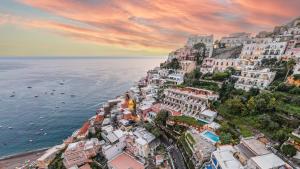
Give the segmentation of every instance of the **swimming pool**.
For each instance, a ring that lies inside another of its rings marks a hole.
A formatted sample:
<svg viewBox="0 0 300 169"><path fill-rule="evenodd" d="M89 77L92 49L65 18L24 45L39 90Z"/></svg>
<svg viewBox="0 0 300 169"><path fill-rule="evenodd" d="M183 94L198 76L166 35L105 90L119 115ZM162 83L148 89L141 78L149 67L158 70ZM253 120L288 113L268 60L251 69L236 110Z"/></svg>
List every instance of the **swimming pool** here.
<svg viewBox="0 0 300 169"><path fill-rule="evenodd" d="M206 138L208 139L214 143L219 142L220 139L219 136L218 136L211 132L206 130L207 131L202 132L201 135Z"/></svg>

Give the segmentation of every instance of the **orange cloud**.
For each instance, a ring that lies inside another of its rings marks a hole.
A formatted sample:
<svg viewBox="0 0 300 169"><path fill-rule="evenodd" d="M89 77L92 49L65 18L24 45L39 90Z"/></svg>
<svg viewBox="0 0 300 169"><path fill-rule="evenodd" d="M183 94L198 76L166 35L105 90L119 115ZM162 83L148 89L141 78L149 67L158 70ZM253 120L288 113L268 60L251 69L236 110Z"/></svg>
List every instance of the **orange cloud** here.
<svg viewBox="0 0 300 169"><path fill-rule="evenodd" d="M265 29L271 29L274 25L284 23L300 14L298 8L300 5L300 0L291 0L287 1L281 0L267 0L263 1L257 0L176 0L169 1L163 0L148 1L134 0L125 0L121 1L115 0L104 0L100 1L88 0L84 1L76 0L45 0L41 1L33 0L19 0L20 2L29 6L43 10L49 13L71 21L75 21L79 23L67 23L47 20L43 21L31 21L28 25L36 27L50 29L65 35L98 43L120 45L128 47L137 47L156 48L173 49L183 44L189 34L214 34L218 36L239 31L256 32Z"/></svg>

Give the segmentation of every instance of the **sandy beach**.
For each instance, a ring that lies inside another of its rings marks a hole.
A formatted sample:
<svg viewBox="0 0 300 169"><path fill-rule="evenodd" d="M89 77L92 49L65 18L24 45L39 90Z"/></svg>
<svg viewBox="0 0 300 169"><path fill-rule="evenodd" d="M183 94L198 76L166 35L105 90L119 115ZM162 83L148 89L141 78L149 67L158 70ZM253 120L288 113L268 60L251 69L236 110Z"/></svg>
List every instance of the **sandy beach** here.
<svg viewBox="0 0 300 169"><path fill-rule="evenodd" d="M46 149L35 150L37 151L28 152L20 154L10 156L6 157L0 159L0 169L15 169L16 167L20 167L25 164L26 161L30 160L29 164L30 163L34 161L40 157L47 149L45 148Z"/></svg>

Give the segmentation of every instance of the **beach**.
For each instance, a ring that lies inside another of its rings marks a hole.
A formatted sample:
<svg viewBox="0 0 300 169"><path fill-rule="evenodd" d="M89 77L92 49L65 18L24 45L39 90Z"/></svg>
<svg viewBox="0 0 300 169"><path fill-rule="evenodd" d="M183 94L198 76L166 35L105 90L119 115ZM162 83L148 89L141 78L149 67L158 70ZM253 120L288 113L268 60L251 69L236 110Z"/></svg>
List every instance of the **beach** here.
<svg viewBox="0 0 300 169"><path fill-rule="evenodd" d="M43 148L45 149L42 149L34 151L24 153L10 156L4 157L0 159L0 169L15 169L16 167L20 167L24 165L27 162L25 161L29 161L29 165L32 161L33 162L39 158L47 149L48 148Z"/></svg>

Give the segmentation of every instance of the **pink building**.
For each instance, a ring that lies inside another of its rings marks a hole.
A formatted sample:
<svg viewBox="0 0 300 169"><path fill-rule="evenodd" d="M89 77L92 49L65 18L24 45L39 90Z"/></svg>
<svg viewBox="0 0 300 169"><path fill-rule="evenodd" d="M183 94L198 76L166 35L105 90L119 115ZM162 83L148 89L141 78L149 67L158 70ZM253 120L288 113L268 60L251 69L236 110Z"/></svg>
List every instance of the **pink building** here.
<svg viewBox="0 0 300 169"><path fill-rule="evenodd" d="M64 154L64 158L63 162L65 167L68 168L75 166L82 165L88 162L90 158L96 156L99 150L100 146L98 139L94 138L91 139L87 141L81 141L69 144L68 148L65 150Z"/></svg>

